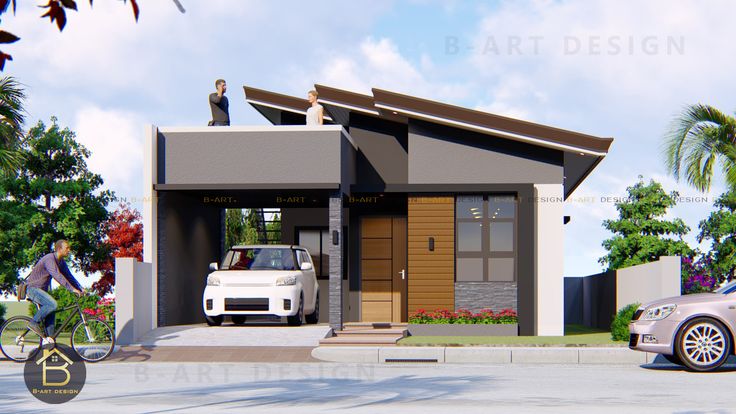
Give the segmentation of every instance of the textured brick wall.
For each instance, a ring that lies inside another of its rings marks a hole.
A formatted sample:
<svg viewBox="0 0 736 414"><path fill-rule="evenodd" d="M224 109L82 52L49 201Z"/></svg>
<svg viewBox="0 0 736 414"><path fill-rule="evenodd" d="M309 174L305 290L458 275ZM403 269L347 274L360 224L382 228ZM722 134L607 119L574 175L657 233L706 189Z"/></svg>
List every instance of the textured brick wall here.
<svg viewBox="0 0 736 414"><path fill-rule="evenodd" d="M332 235L333 231L339 231L339 245L333 245L331 241L328 247L329 257L329 320L330 326L334 329L341 329L343 321L342 306L342 245L345 241L342 232L343 217L342 216L342 196L340 192L330 195L329 206L329 219L330 241L332 240Z"/></svg>
<svg viewBox="0 0 736 414"><path fill-rule="evenodd" d="M517 282L455 282L455 310L463 308L476 312L482 309L487 308L497 311L508 308L517 310Z"/></svg>

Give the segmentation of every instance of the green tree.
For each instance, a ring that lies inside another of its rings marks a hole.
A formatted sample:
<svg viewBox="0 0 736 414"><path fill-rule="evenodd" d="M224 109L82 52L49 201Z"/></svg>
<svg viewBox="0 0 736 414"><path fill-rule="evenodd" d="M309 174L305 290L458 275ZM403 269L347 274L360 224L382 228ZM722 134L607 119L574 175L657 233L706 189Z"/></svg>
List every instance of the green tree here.
<svg viewBox="0 0 736 414"><path fill-rule="evenodd" d="M671 130L666 136L664 149L667 169L678 181L683 174L688 184L703 192L710 190L713 175L714 164L719 160L727 182L731 188L736 188L736 118L708 105L698 104L687 107L680 116L674 120Z"/></svg>
<svg viewBox="0 0 736 414"><path fill-rule="evenodd" d="M677 192L666 193L660 184L651 179L649 184L644 183L643 178L639 175L639 181L634 185L627 188L628 199L615 204L619 214L619 218L615 220L605 220L602 225L614 234L612 238L605 240L602 244L609 253L598 261L611 270L654 261L665 255L689 255L692 250L681 238L690 230L681 219L677 218L670 221L663 219L668 209L676 205Z"/></svg>
<svg viewBox="0 0 736 414"><path fill-rule="evenodd" d="M280 242L281 238L281 219L279 213L274 213L274 217L272 218L272 222L266 224L267 234L269 241L275 241Z"/></svg>
<svg viewBox="0 0 736 414"><path fill-rule="evenodd" d="M704 240L709 240L711 244L709 268L710 274L715 277L717 283L733 279L736 266L736 190L730 190L719 197L713 205L718 209L710 213L709 217L699 223L700 232L697 238L699 244Z"/></svg>
<svg viewBox="0 0 736 414"><path fill-rule="evenodd" d="M57 119L52 117L50 128L41 121L30 130L22 142L20 150L24 159L21 170L0 180L0 259L0 290L6 290L17 281L18 271L32 265L44 254L49 252L51 244L61 238L69 239L72 249L71 265L87 274L93 262L101 260L108 253L102 240L104 236L104 223L108 217L107 206L114 196L110 191L97 191L104 182L100 176L89 171L86 162L90 155L90 151L76 141L74 132L57 124Z"/></svg>
<svg viewBox="0 0 736 414"><path fill-rule="evenodd" d="M25 115L23 105L25 98L25 92L13 77L3 77L0 81L0 171L10 173L18 169L22 161L22 157L21 153L18 149L23 136L23 132L22 127L25 120Z"/></svg>
<svg viewBox="0 0 736 414"><path fill-rule="evenodd" d="M226 231L225 236L227 248L243 243L245 239L246 222L244 212L242 209L226 209Z"/></svg>

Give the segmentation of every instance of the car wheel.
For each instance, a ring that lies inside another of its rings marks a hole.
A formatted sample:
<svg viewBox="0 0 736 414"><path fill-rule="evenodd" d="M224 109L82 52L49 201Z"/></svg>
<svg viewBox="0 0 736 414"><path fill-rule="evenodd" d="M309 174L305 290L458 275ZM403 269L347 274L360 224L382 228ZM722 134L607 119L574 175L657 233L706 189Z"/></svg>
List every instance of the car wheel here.
<svg viewBox="0 0 736 414"><path fill-rule="evenodd" d="M701 372L714 370L725 363L730 354L731 342L728 332L721 322L708 318L697 318L688 322L680 329L677 341L676 354L687 368Z"/></svg>
<svg viewBox="0 0 736 414"><path fill-rule="evenodd" d="M246 316L244 315L233 315L231 318L232 322L236 325L242 325L244 324L246 320Z"/></svg>
<svg viewBox="0 0 736 414"><path fill-rule="evenodd" d="M662 354L661 354L663 358L667 360L669 362L676 365L682 366L683 364L682 360L675 354L670 355Z"/></svg>
<svg viewBox="0 0 736 414"><path fill-rule="evenodd" d="M314 312L310 314L305 317L307 323L310 324L314 324L318 323L319 317L319 292L317 292L315 300L315 307Z"/></svg>
<svg viewBox="0 0 736 414"><path fill-rule="evenodd" d="M223 321L223 316L221 315L217 315L219 316L205 316L206 321L209 326L219 326L221 325Z"/></svg>
<svg viewBox="0 0 736 414"><path fill-rule="evenodd" d="M304 305L303 294L304 293L300 294L298 311L295 315L291 316L287 316L288 325L293 326L301 326L304 316Z"/></svg>

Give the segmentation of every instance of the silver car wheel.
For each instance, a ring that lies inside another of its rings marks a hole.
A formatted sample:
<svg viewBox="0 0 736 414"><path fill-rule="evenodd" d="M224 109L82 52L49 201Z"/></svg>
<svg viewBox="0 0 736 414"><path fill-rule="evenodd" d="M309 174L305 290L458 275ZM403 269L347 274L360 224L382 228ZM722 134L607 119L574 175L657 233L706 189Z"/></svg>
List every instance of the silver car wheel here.
<svg viewBox="0 0 736 414"><path fill-rule="evenodd" d="M690 327L686 331L683 337L683 347L684 355L692 364L706 366L711 364L721 359L726 351L726 342L724 332L718 327L713 324L705 322L701 322Z"/></svg>

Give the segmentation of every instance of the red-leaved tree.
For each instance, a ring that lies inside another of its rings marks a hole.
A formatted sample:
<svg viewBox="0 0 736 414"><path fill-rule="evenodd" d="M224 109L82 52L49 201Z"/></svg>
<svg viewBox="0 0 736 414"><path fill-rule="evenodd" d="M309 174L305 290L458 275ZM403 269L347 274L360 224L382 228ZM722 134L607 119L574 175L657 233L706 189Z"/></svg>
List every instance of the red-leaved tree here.
<svg viewBox="0 0 736 414"><path fill-rule="evenodd" d="M103 261L92 263L91 272L99 271L102 275L99 280L92 285L93 290L101 296L113 291L115 280L115 257L133 257L142 262L143 246L143 227L140 213L129 205L121 203L104 224L105 236L104 242L109 253Z"/></svg>

